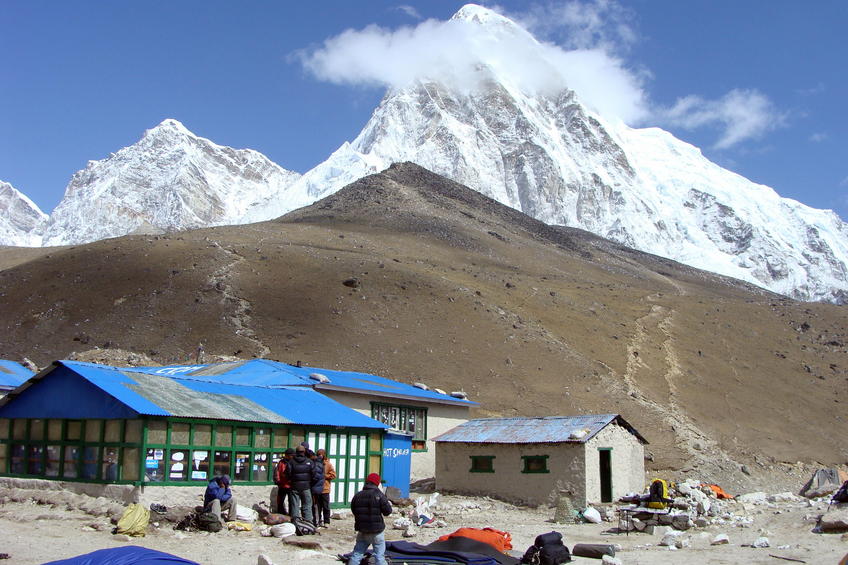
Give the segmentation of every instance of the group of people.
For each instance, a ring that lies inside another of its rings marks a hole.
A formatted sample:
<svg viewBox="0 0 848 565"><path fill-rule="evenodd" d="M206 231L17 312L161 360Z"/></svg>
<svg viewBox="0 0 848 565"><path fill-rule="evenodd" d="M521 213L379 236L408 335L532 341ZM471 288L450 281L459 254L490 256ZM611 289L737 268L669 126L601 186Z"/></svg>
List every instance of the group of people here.
<svg viewBox="0 0 848 565"><path fill-rule="evenodd" d="M330 522L330 501L331 481L336 478L336 471L323 448L313 452L309 449L308 443L304 442L295 449L288 448L274 470L274 482L277 486L277 513L290 515L292 519L301 518L314 523L316 527L328 527Z"/></svg>
<svg viewBox="0 0 848 565"><path fill-rule="evenodd" d="M336 478L336 472L324 449L318 449L314 454L304 442L295 449L288 448L274 470L274 481L277 486L276 512L312 522L317 526L328 527L330 520L330 482ZM381 478L376 472L367 476L363 489L355 494L351 502L351 510L355 518L356 544L347 565L359 565L369 547L372 546L377 565L386 565L385 555L384 518L392 513L391 503L380 488ZM226 512L228 521L235 519L236 505L230 486L229 475L216 476L208 485L204 497L204 511L215 513L223 523L222 512Z"/></svg>

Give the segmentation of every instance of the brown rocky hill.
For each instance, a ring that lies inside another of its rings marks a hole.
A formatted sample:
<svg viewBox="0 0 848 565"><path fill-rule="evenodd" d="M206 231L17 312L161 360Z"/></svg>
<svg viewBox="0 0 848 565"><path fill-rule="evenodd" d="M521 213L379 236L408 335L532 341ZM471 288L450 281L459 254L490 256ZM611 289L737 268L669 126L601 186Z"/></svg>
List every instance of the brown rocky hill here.
<svg viewBox="0 0 848 565"><path fill-rule="evenodd" d="M620 246L579 230L550 227L413 164L405 163L354 183L330 197L271 222L152 236L128 236L75 247L34 250L0 249L0 309L3 313L0 358L19 359L26 356L40 365L94 348L134 351L161 363L193 362L201 341L208 356L260 357L323 367L366 371L409 382L420 381L447 390L463 390L480 405L476 416L620 413L647 437L654 470L695 471L704 478L730 486L762 481L769 471L784 471L791 482L797 463L843 464L848 460L845 387L848 374L846 306L795 302L743 283Z"/></svg>

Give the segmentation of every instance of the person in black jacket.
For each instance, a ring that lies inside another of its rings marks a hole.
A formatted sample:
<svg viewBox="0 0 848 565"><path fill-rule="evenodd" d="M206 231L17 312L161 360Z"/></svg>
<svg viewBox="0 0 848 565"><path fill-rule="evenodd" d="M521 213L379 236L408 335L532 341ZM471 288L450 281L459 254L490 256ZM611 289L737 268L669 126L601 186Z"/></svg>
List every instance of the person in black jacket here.
<svg viewBox="0 0 848 565"><path fill-rule="evenodd" d="M379 475L375 473L370 473L367 478L363 489L354 496L351 503L351 509L355 519L355 529L357 533L355 546L347 565L359 565L368 547L372 545L377 565L387 565L385 557L385 538L383 533L385 528L384 516L389 516L392 511L392 507L388 499L379 487L381 480Z"/></svg>
<svg viewBox="0 0 848 565"><path fill-rule="evenodd" d="M289 508L292 520L296 518L303 518L310 522L313 521L311 488L316 470L314 462L307 457L305 447L301 445L296 448L296 453L287 465L285 471L291 483L291 489L289 501Z"/></svg>
<svg viewBox="0 0 848 565"><path fill-rule="evenodd" d="M325 477L324 468L324 459L316 454L309 458L313 461L315 468L311 485L312 509L313 516L315 520L315 526L319 527L323 525L322 520L322 513L323 507L321 503Z"/></svg>

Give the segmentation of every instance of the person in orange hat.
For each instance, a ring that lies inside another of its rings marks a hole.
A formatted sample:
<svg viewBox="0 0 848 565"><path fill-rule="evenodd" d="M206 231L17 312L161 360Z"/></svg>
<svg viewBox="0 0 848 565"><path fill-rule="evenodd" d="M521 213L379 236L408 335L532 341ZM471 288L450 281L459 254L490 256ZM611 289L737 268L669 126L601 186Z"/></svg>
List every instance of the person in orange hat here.
<svg viewBox="0 0 848 565"><path fill-rule="evenodd" d="M351 509L355 519L355 529L357 533L355 546L347 565L359 565L369 545L373 547L375 560L377 565L387 565L385 554L386 547L384 533L385 527L384 516L389 516L392 511L392 506L385 494L379 488L382 478L376 473L370 473L367 478L363 489L354 496L351 503Z"/></svg>

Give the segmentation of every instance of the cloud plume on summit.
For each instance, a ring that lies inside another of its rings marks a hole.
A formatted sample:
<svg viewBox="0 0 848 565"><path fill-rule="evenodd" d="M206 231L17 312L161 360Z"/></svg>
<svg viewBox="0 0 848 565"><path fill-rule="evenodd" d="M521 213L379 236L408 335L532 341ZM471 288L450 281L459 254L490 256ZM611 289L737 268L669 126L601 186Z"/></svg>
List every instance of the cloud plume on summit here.
<svg viewBox="0 0 848 565"><path fill-rule="evenodd" d="M351 29L328 39L319 47L298 52L296 56L307 70L320 80L341 84L403 88L418 80L434 79L465 91L476 88L480 65L490 68L499 80L528 93L547 93L569 88L575 91L583 102L605 116L636 124L648 115L646 100L639 75L627 69L622 61L602 48L565 49L556 45L537 41L522 28L503 18L503 23L485 25L460 19L446 21L426 20L413 27L408 26L390 30L373 24L358 31Z"/></svg>

